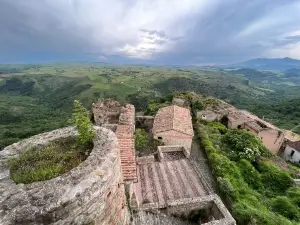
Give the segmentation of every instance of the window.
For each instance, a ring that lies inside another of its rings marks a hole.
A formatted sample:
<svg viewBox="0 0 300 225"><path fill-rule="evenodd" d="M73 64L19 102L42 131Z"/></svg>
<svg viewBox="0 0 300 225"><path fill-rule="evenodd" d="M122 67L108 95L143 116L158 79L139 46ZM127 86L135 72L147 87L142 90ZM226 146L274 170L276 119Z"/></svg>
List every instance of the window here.
<svg viewBox="0 0 300 225"><path fill-rule="evenodd" d="M162 140L162 137L158 137L159 140Z"/></svg>
<svg viewBox="0 0 300 225"><path fill-rule="evenodd" d="M293 156L295 152L293 149L290 154L290 157L294 157Z"/></svg>
<svg viewBox="0 0 300 225"><path fill-rule="evenodd" d="M241 125L238 125L237 128L240 129L241 129Z"/></svg>

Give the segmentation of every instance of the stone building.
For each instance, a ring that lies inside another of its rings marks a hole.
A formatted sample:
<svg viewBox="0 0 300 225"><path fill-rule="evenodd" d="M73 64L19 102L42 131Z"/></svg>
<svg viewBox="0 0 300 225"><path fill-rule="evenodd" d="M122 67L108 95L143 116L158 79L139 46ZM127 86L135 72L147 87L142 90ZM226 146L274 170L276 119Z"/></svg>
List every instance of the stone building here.
<svg viewBox="0 0 300 225"><path fill-rule="evenodd" d="M257 136L259 138L260 138L263 143L268 150L274 154L277 155L285 139L284 132L278 129L274 129L269 127L265 124L262 123L258 121L249 121L244 124L243 128Z"/></svg>
<svg viewBox="0 0 300 225"><path fill-rule="evenodd" d="M252 121L252 120L249 116L238 110L235 110L228 113L228 127L232 129L238 128L242 128L245 122Z"/></svg>
<svg viewBox="0 0 300 225"><path fill-rule="evenodd" d="M233 110L228 115L228 127L233 129L236 128L240 129L244 129L252 133L260 139L267 149L275 155L279 154L279 152L285 140L285 135L283 131L271 124L244 110Z"/></svg>
<svg viewBox="0 0 300 225"><path fill-rule="evenodd" d="M205 121L210 122L216 121L218 118L218 114L210 110L201 110L203 111L198 111L197 114L197 118L198 118Z"/></svg>
<svg viewBox="0 0 300 225"><path fill-rule="evenodd" d="M192 141L194 135L192 123L192 120L189 109L181 107L174 105L169 106L165 107L159 109L154 119L153 127L152 132L155 139L159 139L166 145L179 145L184 146L188 149L192 148L191 147Z"/></svg>
<svg viewBox="0 0 300 225"><path fill-rule="evenodd" d="M285 149L283 153L283 158L287 161L289 161L300 164L300 140L292 142L292 141L287 142Z"/></svg>

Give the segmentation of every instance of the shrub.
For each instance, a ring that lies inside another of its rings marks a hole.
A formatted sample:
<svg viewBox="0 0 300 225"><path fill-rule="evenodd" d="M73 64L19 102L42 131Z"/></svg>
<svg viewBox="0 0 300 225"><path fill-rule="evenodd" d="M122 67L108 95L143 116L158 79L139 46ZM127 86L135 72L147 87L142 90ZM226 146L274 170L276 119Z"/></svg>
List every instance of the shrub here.
<svg viewBox="0 0 300 225"><path fill-rule="evenodd" d="M226 126L219 122L210 122L212 123L208 123L208 126L213 128L217 130L222 134L225 134L227 131L228 130Z"/></svg>
<svg viewBox="0 0 300 225"><path fill-rule="evenodd" d="M135 132L135 147L137 151L142 150L144 149L142 148L146 148L149 142L149 140L148 133L143 129L136 129Z"/></svg>
<svg viewBox="0 0 300 225"><path fill-rule="evenodd" d="M293 225L297 224L278 214L271 211L268 206L268 198L250 187L260 187L259 174L248 160L242 160L237 163L230 161L227 156L223 155L221 151L217 151L214 146L208 135L205 131L205 127L199 123L196 125L196 135L200 138L202 146L203 146L208 156L209 162L214 175L217 179L218 185L222 198L229 208L237 222L237 224L242 225L246 224L251 225ZM290 189L290 194L298 193L297 190Z"/></svg>
<svg viewBox="0 0 300 225"><path fill-rule="evenodd" d="M292 202L300 208L300 188L298 187L292 187L290 188L289 188L287 192L287 196L289 197Z"/></svg>
<svg viewBox="0 0 300 225"><path fill-rule="evenodd" d="M279 196L274 199L273 199L271 203L271 207L273 211L278 213L292 220L300 220L300 210L293 204L290 201L287 197L283 196Z"/></svg>
<svg viewBox="0 0 300 225"><path fill-rule="evenodd" d="M294 182L290 175L287 172L268 162L263 162L259 164L258 168L261 173L261 176L263 185L268 192L266 194L270 196L275 195L281 195L285 193L289 188L293 186Z"/></svg>
<svg viewBox="0 0 300 225"><path fill-rule="evenodd" d="M256 189L261 189L262 187L261 177L259 173L253 165L248 161L244 159L241 159L237 164L237 165L239 168L244 180L251 188Z"/></svg>
<svg viewBox="0 0 300 225"><path fill-rule="evenodd" d="M88 147L92 146L93 142L92 143L94 136L95 138L95 132L93 128L93 125L90 120L88 112L82 105L78 100L74 100L74 105L72 117L72 120L79 134L76 139L77 140L77 144L83 147L89 146Z"/></svg>
<svg viewBox="0 0 300 225"><path fill-rule="evenodd" d="M209 105L213 106L213 107L218 105L219 104L217 100L214 98L206 98L208 99L204 99L202 102L204 106L205 107Z"/></svg>
<svg viewBox="0 0 300 225"><path fill-rule="evenodd" d="M267 156L268 155L268 151L259 139L255 136L249 132L242 130L230 130L222 137L222 141L227 145L227 154L231 159L236 160L244 159L253 160L257 157L263 155L263 156Z"/></svg>
<svg viewBox="0 0 300 225"><path fill-rule="evenodd" d="M193 101L191 104L191 107L193 111L199 111L204 109L204 105L203 104L200 100L195 100L197 101Z"/></svg>

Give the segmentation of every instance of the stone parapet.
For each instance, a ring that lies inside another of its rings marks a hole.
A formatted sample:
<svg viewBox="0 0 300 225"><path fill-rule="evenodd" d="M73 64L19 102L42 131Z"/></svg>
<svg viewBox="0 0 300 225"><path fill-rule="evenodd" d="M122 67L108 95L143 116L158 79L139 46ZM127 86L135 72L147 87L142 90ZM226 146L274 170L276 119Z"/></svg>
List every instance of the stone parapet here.
<svg viewBox="0 0 300 225"><path fill-rule="evenodd" d="M154 163L155 160L154 155L149 155L151 156L137 157L136 162L137 160L137 164L145 164Z"/></svg>
<svg viewBox="0 0 300 225"><path fill-rule="evenodd" d="M113 132L104 128L96 127L96 136L94 143L94 147L89 157L83 162L68 172L60 176L47 181L37 182L30 184L20 184L16 185L9 177L9 170L6 166L6 161L12 156L17 156L22 152L33 147L39 146L41 147L45 146L54 140L64 137L71 137L77 134L74 128L65 128L34 136L30 138L14 144L5 148L0 154L1 173L0 186L0 224L6 225L31 224L35 225L42 224L52 224L56 225L71 224L93 224L97 225L108 224L129 224L129 214L126 205L124 187L120 182L122 178L120 164L118 144L117 138Z"/></svg>

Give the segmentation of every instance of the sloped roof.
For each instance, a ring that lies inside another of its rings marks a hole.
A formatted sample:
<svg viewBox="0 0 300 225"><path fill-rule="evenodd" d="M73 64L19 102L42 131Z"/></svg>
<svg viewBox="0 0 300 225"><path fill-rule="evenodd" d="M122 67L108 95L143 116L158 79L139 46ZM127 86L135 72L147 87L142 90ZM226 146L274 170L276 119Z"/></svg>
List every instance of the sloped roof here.
<svg viewBox="0 0 300 225"><path fill-rule="evenodd" d="M117 125L116 134L118 138L120 151L120 156L121 166L123 178L124 181L132 181L136 182L137 180L137 174L136 161L134 145L134 124L135 120L134 116L135 110L133 105L128 104L124 106L123 106L121 110L121 113L119 119L119 124Z"/></svg>
<svg viewBox="0 0 300 225"><path fill-rule="evenodd" d="M288 142L288 145L296 150L300 152L300 141L290 142L292 141Z"/></svg>
<svg viewBox="0 0 300 225"><path fill-rule="evenodd" d="M171 105L171 106L164 107L159 109L154 119L154 122L152 131L154 134L166 131L175 130L182 133L192 136L194 135L191 118L190 111L189 109L181 107L175 105Z"/></svg>

